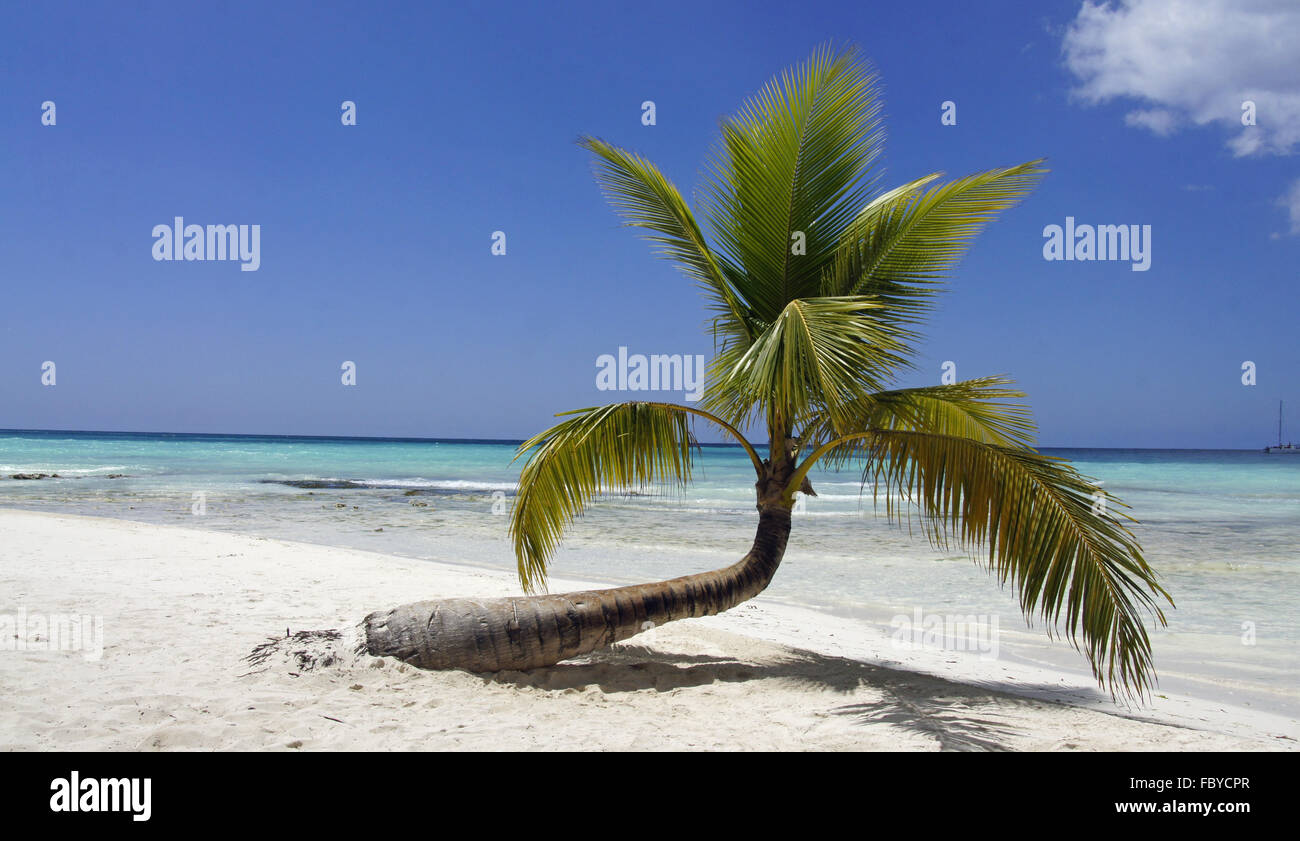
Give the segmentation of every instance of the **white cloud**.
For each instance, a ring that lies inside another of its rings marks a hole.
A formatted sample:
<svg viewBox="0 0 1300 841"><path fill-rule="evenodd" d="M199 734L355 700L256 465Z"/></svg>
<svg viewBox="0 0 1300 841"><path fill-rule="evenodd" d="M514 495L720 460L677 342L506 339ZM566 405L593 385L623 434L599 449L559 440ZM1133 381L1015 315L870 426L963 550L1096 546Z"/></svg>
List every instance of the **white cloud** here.
<svg viewBox="0 0 1300 841"><path fill-rule="evenodd" d="M1300 235L1300 177L1292 183L1289 190L1277 200L1277 204L1288 211L1290 222L1290 235Z"/></svg>
<svg viewBox="0 0 1300 841"><path fill-rule="evenodd" d="M1300 4L1294 0L1121 0L1119 5L1085 2L1063 37L1065 64L1079 80L1073 94L1090 104L1130 98L1142 105L1126 115L1126 122L1166 136L1187 125L1221 125L1236 133L1226 144L1236 156L1292 153L1300 140ZM1243 101L1255 102L1256 126L1242 125Z"/></svg>
<svg viewBox="0 0 1300 841"><path fill-rule="evenodd" d="M1178 115L1174 112L1167 109L1148 109L1129 112L1124 119L1127 125L1144 127L1161 136L1167 136L1173 133L1178 125Z"/></svg>

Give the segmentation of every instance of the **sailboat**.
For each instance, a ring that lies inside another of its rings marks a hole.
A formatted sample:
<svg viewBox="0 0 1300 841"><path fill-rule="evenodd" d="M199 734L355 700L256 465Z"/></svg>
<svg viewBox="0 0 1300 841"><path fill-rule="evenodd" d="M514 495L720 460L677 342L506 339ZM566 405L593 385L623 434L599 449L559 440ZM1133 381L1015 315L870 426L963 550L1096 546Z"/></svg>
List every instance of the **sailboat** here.
<svg viewBox="0 0 1300 841"><path fill-rule="evenodd" d="M1300 447L1292 443L1282 444L1283 407L1282 401L1279 401L1278 438L1278 444L1275 446L1266 446L1263 452L1273 454L1300 454Z"/></svg>

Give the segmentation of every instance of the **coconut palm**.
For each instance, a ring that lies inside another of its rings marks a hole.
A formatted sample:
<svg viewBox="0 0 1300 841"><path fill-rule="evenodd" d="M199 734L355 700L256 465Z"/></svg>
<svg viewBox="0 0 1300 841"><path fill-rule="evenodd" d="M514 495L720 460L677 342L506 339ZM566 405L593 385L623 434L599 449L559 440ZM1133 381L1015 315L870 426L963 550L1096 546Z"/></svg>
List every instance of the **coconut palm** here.
<svg viewBox="0 0 1300 841"><path fill-rule="evenodd" d="M699 406L634 401L578 410L519 447L523 465L509 526L524 591L538 593L566 526L598 496L659 483L681 488L691 479L695 423L714 428L742 445L754 467L758 526L751 550L731 567L651 584L577 593L416 603L368 616L365 649L427 667L489 671L543 667L608 645L669 621L720 613L760 593L772 579L785 553L797 491L815 494L807 476L815 465L860 467L892 520L915 521L934 543L969 548L1001 583L1016 586L1026 617L1039 616L1085 654L1098 680L1113 693L1144 694L1154 681L1146 617L1165 622L1159 601L1169 601L1129 529L1123 508L1063 461L1035 451L1031 418L1008 380L997 376L919 388L891 388L916 351L917 331L945 277L991 217L1024 197L1046 172L1038 160L942 182L938 172L884 192L878 189L876 166L883 140L877 80L855 51L823 49L770 83L723 126L694 209L649 160L590 136L579 142L594 158L597 179L615 209L702 289L712 310L710 326L716 350ZM754 427L767 433L764 453L741 432Z"/></svg>

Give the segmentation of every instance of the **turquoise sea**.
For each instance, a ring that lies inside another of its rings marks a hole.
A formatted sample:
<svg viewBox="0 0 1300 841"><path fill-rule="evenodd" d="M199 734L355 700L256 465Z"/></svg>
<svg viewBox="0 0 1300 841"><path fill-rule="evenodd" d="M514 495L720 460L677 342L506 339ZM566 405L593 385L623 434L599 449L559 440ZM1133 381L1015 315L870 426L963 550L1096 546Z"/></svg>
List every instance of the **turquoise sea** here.
<svg viewBox="0 0 1300 841"><path fill-rule="evenodd" d="M290 539L500 569L514 569L505 526L520 463L512 462L518 442L25 431L0 431L0 507L93 515ZM1153 637L1163 690L1221 698L1291 715L1300 714L1299 641L1300 633L1300 458L1245 451L1047 449L1067 459L1127 503L1141 524L1133 528L1178 606ZM847 616L888 629L891 616L913 613L997 615L1004 641L1001 656L1083 673L1083 658L1062 642L1049 643L1040 623L1027 628L1014 599L965 555L938 550L885 519L854 471L813 473L817 494L797 516L786 560L764 597ZM703 445L693 484L684 494L645 488L639 494L602 499L575 525L553 569L554 576L615 584L658 579L730 564L747 550L755 524L751 466L738 447ZM11 479L12 474L58 474L59 478Z"/></svg>

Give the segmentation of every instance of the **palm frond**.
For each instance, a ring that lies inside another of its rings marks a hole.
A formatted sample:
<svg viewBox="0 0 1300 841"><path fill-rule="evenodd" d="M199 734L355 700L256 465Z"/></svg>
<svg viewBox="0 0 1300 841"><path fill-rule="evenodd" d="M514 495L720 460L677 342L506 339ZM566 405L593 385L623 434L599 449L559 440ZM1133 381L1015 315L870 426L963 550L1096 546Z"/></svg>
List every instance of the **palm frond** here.
<svg viewBox="0 0 1300 841"><path fill-rule="evenodd" d="M710 249L690 208L677 189L654 164L635 154L593 137L582 137L578 145L596 155L595 174L607 200L624 217L626 226L643 229L645 239L654 244L658 253L673 262L689 277L695 280L708 299L714 313L715 334L723 345L747 342L752 333L748 315L733 286L732 278L738 273Z"/></svg>
<svg viewBox="0 0 1300 841"><path fill-rule="evenodd" d="M722 122L722 137L712 153L700 202L717 248L741 273L737 289L757 318L770 323L795 298L816 296L820 276L833 255L842 234L859 212L874 186L872 169L883 143L877 79L853 49L837 53L828 47L818 50L808 61L773 79L733 117ZM805 254L794 255L791 241L797 231L805 237Z"/></svg>
<svg viewBox="0 0 1300 841"><path fill-rule="evenodd" d="M546 569L568 524L599 494L634 491L648 485L682 488L690 481L695 440L691 430L691 419L698 416L736 438L746 450L757 471L762 466L751 445L734 427L702 410L667 403L629 402L562 413L566 419L520 445L515 458L528 457L520 476L509 529L516 556L519 579L526 593L545 587Z"/></svg>
<svg viewBox="0 0 1300 841"><path fill-rule="evenodd" d="M991 376L942 385L875 392L847 407L848 425L837 428L829 414L823 414L807 426L801 437L805 444L814 448L856 430L868 429L907 430L950 435L1010 447L1032 448L1036 431L1029 408L1020 401L1026 394L1010 387L1014 382L1004 377ZM863 439L853 438L822 456L822 461L838 468L864 456L870 443Z"/></svg>
<svg viewBox="0 0 1300 841"><path fill-rule="evenodd" d="M808 298L791 301L771 324L746 348L715 356L703 403L709 410L741 426L755 419L758 413L767 412L765 419L772 428L790 428L822 411L843 425L850 418L848 407L882 386L883 378L905 363L899 351L906 340L902 333L877 317L881 305L869 298L860 297Z"/></svg>
<svg viewBox="0 0 1300 841"><path fill-rule="evenodd" d="M891 315L903 322L914 322L929 306L947 272L959 263L974 238L997 213L1013 205L1030 192L1047 171L1038 160L1011 167L991 170L930 187L940 174L931 174L882 195L867 205L845 232L836 257L821 277L821 292L826 295L874 295L889 305Z"/></svg>
<svg viewBox="0 0 1300 841"><path fill-rule="evenodd" d="M886 500L886 516L901 521L903 512L919 512L922 530L936 546L987 547L986 563L1001 584L1011 583L1018 591L1021 609L1029 619L1037 612L1052 630L1061 627L1069 641L1087 657L1095 677L1113 694L1146 695L1155 683L1150 642L1145 625L1148 616L1165 625L1161 602L1174 603L1158 583L1127 523L1136 523L1119 500L1102 492L1064 461L1026 449L1005 447L964 437L896 429L859 432L868 445L865 477Z"/></svg>

